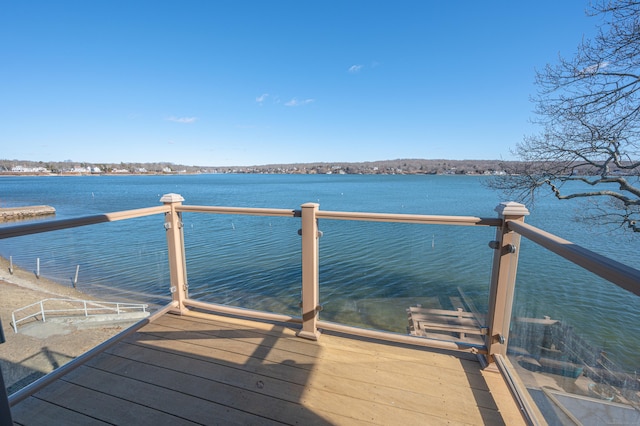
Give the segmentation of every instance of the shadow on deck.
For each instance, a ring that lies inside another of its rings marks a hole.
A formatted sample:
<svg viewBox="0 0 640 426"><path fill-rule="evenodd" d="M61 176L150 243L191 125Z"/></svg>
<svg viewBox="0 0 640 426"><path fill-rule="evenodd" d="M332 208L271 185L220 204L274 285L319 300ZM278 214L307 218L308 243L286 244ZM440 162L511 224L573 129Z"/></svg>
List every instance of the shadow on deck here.
<svg viewBox="0 0 640 426"><path fill-rule="evenodd" d="M411 347L332 333L323 334L318 342L295 337L295 330L287 325L252 321L194 312L187 316L163 315L13 407L12 413L15 424L50 424L53 418L59 424L333 424L493 424L524 424L523 420L500 374L481 371L479 362L471 355Z"/></svg>

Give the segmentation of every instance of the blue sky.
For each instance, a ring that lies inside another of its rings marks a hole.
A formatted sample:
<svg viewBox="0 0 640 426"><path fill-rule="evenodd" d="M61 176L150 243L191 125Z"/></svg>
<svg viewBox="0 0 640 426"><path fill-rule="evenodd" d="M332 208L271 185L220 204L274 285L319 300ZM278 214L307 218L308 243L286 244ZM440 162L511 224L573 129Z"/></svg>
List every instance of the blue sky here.
<svg viewBox="0 0 640 426"><path fill-rule="evenodd" d="M0 4L0 158L44 161L109 162L170 162L190 165L213 166L305 162L353 162L403 158L510 159L510 148L536 130L531 124L534 71L557 59L558 53L571 57L583 35L592 35L597 19L584 16L588 1L529 0L525 1L376 1L372 0L280 1L105 1L22 1L5 1Z"/></svg>

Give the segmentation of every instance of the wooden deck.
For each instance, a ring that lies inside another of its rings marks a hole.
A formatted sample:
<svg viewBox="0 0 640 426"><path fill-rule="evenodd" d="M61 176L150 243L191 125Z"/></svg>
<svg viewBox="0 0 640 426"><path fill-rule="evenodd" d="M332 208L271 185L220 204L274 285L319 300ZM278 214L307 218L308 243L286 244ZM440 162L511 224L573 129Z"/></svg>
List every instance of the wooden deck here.
<svg viewBox="0 0 640 426"><path fill-rule="evenodd" d="M450 424L525 424L501 376L493 372L483 372L474 357L329 334L323 334L318 342L295 338L295 330L284 325L234 319L206 314L183 316L166 314L12 408L13 422L21 425L80 424L162 425L203 424L303 424L307 425L338 424L429 425Z"/></svg>

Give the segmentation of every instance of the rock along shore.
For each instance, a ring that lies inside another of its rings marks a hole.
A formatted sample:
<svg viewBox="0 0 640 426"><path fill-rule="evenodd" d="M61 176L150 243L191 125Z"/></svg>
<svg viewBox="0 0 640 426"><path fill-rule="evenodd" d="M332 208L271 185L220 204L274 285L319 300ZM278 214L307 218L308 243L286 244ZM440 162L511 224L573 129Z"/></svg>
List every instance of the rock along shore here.
<svg viewBox="0 0 640 426"><path fill-rule="evenodd" d="M56 211L54 207L43 205L36 206L15 207L7 208L0 208L0 222L7 221L13 221L42 216L55 215Z"/></svg>

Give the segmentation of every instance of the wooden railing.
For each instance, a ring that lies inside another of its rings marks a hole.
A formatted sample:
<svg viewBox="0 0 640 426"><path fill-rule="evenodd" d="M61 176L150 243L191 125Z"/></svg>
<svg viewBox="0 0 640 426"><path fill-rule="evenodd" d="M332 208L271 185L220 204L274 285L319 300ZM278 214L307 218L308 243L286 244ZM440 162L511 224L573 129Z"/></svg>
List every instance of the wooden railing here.
<svg viewBox="0 0 640 426"><path fill-rule="evenodd" d="M11 226L10 227L0 228L0 239L65 229L108 222L123 220L163 213L167 211L166 207L161 206L132 210L115 212L103 214L70 219L55 220Z"/></svg>
<svg viewBox="0 0 640 426"><path fill-rule="evenodd" d="M299 336L309 339L319 339L318 329L322 328L411 344L487 354L487 362L492 363L494 355L506 356L519 251L520 235L640 296L640 271L611 260L524 223L524 217L529 213L523 204L515 203L503 203L497 207L498 218L486 218L467 216L446 216L328 211L321 211L318 204L312 203L303 204L300 209L277 209L182 205L183 199L179 194L166 194L161 198L162 206L71 219L47 221L0 228L0 239L158 214L164 214L164 226L166 230L171 291L175 309L183 313L191 307L250 317L300 323ZM321 302L319 298L319 220L353 220L357 221L492 227L496 227L496 237L489 245L494 249L489 304L484 330L485 344L481 345L422 338L379 331L362 329L320 320ZM300 219L302 284L302 301L300 316L269 313L203 302L189 298L182 218L184 212L211 214L267 216L287 217Z"/></svg>
<svg viewBox="0 0 640 426"><path fill-rule="evenodd" d="M321 211L316 203L303 204L299 210L202 206L190 206L182 205L183 198L177 194L167 194L161 199L170 210L166 213L165 227L168 231L167 236L171 266L171 289L174 300L184 313L189 308L207 309L216 312L289 322L301 323L301 328L298 333L300 337L315 340L319 337L319 328L404 343L484 354L490 353L491 344L495 353L506 353L506 340L500 337L508 335L508 322L502 319L511 317L509 312L500 311L500 301L494 304L500 313L496 317L495 333L498 337L488 340L487 344L481 345L450 341L426 339L412 336L359 328L319 320L319 313L322 309L319 297L319 253L318 240L321 234L318 228L318 220L345 220L421 224L426 225L491 226L499 228L497 235L501 238L502 234L503 218L485 218L469 216L449 216L331 211ZM301 217L301 224L302 284L301 317L261 312L248 309L202 302L188 298L188 285L186 273L181 216L185 212L196 213L296 217ZM495 285L497 289L491 293L496 295L513 294L508 288L513 288L516 275L496 275ZM513 220L529 212L522 205L515 203L506 203L500 207L501 214ZM516 258L506 250L495 250L501 254L497 258L498 263L510 262L506 269L514 272ZM486 334L483 329L477 334Z"/></svg>
<svg viewBox="0 0 640 426"><path fill-rule="evenodd" d="M507 224L508 228L552 252L589 271L609 281L630 292L640 296L640 271L606 257L554 235L528 224L509 221Z"/></svg>

